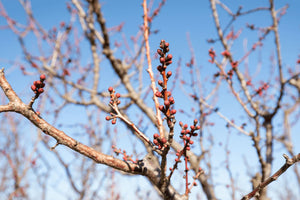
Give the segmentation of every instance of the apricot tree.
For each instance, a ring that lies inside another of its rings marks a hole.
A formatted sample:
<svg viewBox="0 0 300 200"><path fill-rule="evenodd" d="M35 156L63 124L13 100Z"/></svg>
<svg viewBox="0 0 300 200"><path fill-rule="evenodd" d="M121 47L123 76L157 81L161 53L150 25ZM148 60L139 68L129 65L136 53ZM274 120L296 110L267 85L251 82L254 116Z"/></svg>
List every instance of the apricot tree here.
<svg viewBox="0 0 300 200"><path fill-rule="evenodd" d="M288 12L288 5L276 8L273 0L268 1L268 5L251 8L238 7L215 0L210 0L210 10L216 33L206 41L212 46L207 50L205 68L196 63L197 53L194 49L194 44L189 37L191 58L178 59L172 52L176 50L176 41L170 42L167 37L153 42L154 38L161 35L153 27L165 7L176 2L163 0L159 2L144 0L140 9L143 17L136 35L130 38L130 45L123 31L124 23L114 26L107 26L110 16L103 13L103 3L96 0L72 0L65 3L69 18L50 29L43 28L35 14L30 1L20 0L27 22L18 21L8 14L4 3L0 3L0 16L6 23L3 29L11 31L17 38L24 57L23 61L15 60L0 70L1 102L1 145L0 150L1 160L0 191L9 199L20 197L26 199L35 198L30 188L39 188L39 199L46 199L53 194L49 188L52 184L57 193L60 184L54 183L63 176L72 192L60 192L68 198L85 199L120 199L129 198L121 192L122 188L132 190L130 198L152 199L159 196L163 199L206 199L213 200L221 198L242 199L268 199L268 187L292 165L292 181L299 186L300 180L297 163L300 159L296 131L292 128L298 126L300 84L299 71L300 58L295 58L293 68L284 65L278 25ZM263 63L264 69L260 69L261 62L253 62L258 66L249 66L249 60L261 55L264 48L268 50L270 44L275 51L268 64ZM151 185L158 194L151 194L152 189L141 188L139 184L129 184L130 175L143 176L143 183ZM293 199L300 191L287 187L284 192L276 194L282 199ZM235 44L240 42L244 32L251 35L250 48L244 44L244 53ZM270 21L263 25L251 23L251 16L260 14L269 17ZM26 92L16 92L15 81L28 86ZM240 151L244 152L237 162L231 161ZM8 77L9 65L18 66ZM247 172L242 179L247 179L248 185L236 175ZM246 18L246 23L241 25L238 20ZM274 157L282 163L274 165ZM159 29L168 29L168 22ZM33 132L31 141L26 133ZM15 71L21 72L18 79ZM228 16L223 20L219 15ZM122 181L118 181L121 176L125 177ZM223 189L228 194L221 194Z"/></svg>

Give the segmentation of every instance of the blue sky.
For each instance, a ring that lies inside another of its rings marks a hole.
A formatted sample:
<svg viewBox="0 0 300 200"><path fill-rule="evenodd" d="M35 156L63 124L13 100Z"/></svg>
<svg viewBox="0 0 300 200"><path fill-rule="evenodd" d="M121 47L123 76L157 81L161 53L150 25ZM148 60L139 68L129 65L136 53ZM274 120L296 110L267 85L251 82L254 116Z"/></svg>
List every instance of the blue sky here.
<svg viewBox="0 0 300 200"><path fill-rule="evenodd" d="M152 28L160 31L156 34L151 36L150 41L150 45L152 56L156 51L160 40L165 38L170 44L171 52L174 58L173 63L177 63L181 57L183 65L190 60L191 54L188 43L187 34L195 52L197 66L201 68L202 80L216 72L216 68L212 64L208 63L208 49L214 47L220 59L220 54L223 50L219 43L213 44L206 43L206 39L217 38L216 30L210 8L209 1L199 1L195 0L191 1L169 0L162 9L160 15L153 21ZM297 59L300 54L300 30L299 15L300 2L295 0L293 1L275 1L275 6L277 9L283 6L288 2L289 6L287 14L283 16L279 28L283 62L286 74L287 68L297 69L295 64ZM110 0L112 1L102 1L103 13L106 19L108 27L116 26L125 21L123 32L124 35L119 34L112 36L112 41L122 41L122 37L126 37L128 41L136 34L142 24L142 12L141 1ZM0 29L0 67L5 67L7 72L7 77L14 87L17 92L30 95L30 90L26 90L32 81L32 77L24 77L21 73L16 65L12 65L12 61L17 60L21 61L25 58L22 53L16 37L8 30ZM69 17L65 8L65 0L33 0L32 5L35 17L46 29L50 29L55 26L59 26L61 21L68 21ZM237 20L234 26L235 31L242 30L242 33L235 43L232 47L232 51L234 58L239 59L244 53L245 43L250 48L257 34L248 30L245 25L246 23L264 26L270 24L271 18L266 12L262 11L261 12L244 17ZM230 142L233 151L232 164L233 169L237 171L235 174L240 180L242 184L247 182L245 176L241 174L246 172L241 161L241 157L247 157L256 156L253 149L244 149L243 146L251 146L251 141L245 137L237 134L233 131L230 136ZM275 54L273 37L269 37L266 41L262 50L250 56L249 62L250 70L255 71L258 63L262 64L261 74L257 76L256 81L264 80L267 74L269 77L270 56ZM229 89L225 87L219 94L221 111L229 116L241 114L241 107L232 104L233 98L227 95ZM10 16L17 20L25 23L24 12L17 1L5 0L1 0ZM232 0L228 0L224 2L235 12L240 4L246 10L259 6L266 6L269 1L254 0L256 1ZM214 115L213 119L215 123L220 125L211 128L211 132L215 132L218 143L224 140L224 126L225 122ZM185 98L181 98L182 93L178 92L173 93L178 106L191 103ZM216 147L213 151L214 156L219 154L220 163L216 160L216 166L222 162L224 154L223 147ZM221 24L226 25L230 19L228 15L221 11L220 16ZM101 87L103 91L114 81L108 75ZM33 38L29 37L26 44L32 43L32 51L37 51L36 43ZM274 168L279 167L283 162L282 157L276 156ZM87 60L91 60L88 48L82 57ZM186 69L183 69L183 77L189 80ZM227 188L218 185L216 189L221 192ZM283 152L280 146L276 146L280 156ZM77 119L69 118L68 124L79 120ZM216 176L221 176L224 172L221 168ZM5 23L1 17L0 22L0 28ZM156 66L159 62L152 60L153 66ZM295 137L295 141L300 141L299 134ZM294 128L294 130L299 130L299 123ZM300 152L299 145L294 147ZM182 116L182 121L189 119ZM173 64L173 71L174 73L176 64ZM254 163L251 167L258 167ZM244 121L236 116L237 120ZM122 55L118 51L117 55ZM156 0L154 8L157 4Z"/></svg>

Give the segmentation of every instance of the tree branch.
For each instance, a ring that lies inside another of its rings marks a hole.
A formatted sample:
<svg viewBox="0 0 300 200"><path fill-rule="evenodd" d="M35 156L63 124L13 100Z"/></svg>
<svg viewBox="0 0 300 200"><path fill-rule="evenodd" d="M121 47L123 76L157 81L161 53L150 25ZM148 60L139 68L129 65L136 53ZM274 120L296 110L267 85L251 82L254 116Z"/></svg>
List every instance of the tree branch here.
<svg viewBox="0 0 300 200"><path fill-rule="evenodd" d="M242 198L241 200L248 200L252 198L253 197L258 196L256 197L260 196L260 191L272 182L276 180L280 176L291 166L297 162L299 162L300 160L300 152L299 154L290 159L285 153L283 156L286 160L286 163L275 173L270 177L263 182L258 185L254 190Z"/></svg>

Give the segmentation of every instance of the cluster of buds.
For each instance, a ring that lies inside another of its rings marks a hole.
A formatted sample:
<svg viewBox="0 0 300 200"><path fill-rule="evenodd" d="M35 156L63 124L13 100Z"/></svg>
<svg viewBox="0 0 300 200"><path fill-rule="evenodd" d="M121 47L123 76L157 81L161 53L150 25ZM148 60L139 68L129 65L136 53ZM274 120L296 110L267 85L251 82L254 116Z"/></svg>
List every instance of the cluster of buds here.
<svg viewBox="0 0 300 200"><path fill-rule="evenodd" d="M250 80L249 79L246 83L247 86L252 86L252 81Z"/></svg>
<svg viewBox="0 0 300 200"><path fill-rule="evenodd" d="M160 105L159 108L160 111L163 112L168 119L172 119L174 118L174 114L176 114L176 109L172 109L169 107L175 103L174 99L171 95L171 92L167 90L167 83L168 79L172 76L172 72L170 71L166 72L167 66L171 64L172 62L172 58L173 58L172 54L167 54L169 51L169 43L164 40L161 40L160 45L160 49L157 49L157 53L160 55L160 59L159 59L161 64L157 67L157 69L160 73L162 76L163 80L158 80L158 85L162 88L161 91L156 91L155 96L164 100L164 105Z"/></svg>
<svg viewBox="0 0 300 200"><path fill-rule="evenodd" d="M119 150L115 145L112 145L112 148L114 152L115 152L117 156L120 154L124 155L123 156L123 160L126 161L131 161L133 163L137 163L137 160L139 159L133 160L132 155L127 155L126 151L124 149L123 152L120 148Z"/></svg>
<svg viewBox="0 0 300 200"><path fill-rule="evenodd" d="M161 92L157 91L155 95L158 97L166 99L165 101L164 99L164 105L160 105L159 108L160 111L164 113L167 118L173 119L175 114L177 113L176 109L170 109L170 106L174 104L175 102L174 98L171 96L171 92L169 91Z"/></svg>
<svg viewBox="0 0 300 200"><path fill-rule="evenodd" d="M108 103L112 106L117 106L122 102L119 99L121 95L119 94L121 93L116 93L115 95L115 90L111 87L109 87L108 90L110 94L110 103ZM112 120L111 122L112 124L116 124L116 118L114 113L110 113L110 116L106 116L106 119L107 121Z"/></svg>
<svg viewBox="0 0 300 200"><path fill-rule="evenodd" d="M227 72L228 77L227 75L227 78L232 79L233 73L234 75L234 71L235 70L231 69Z"/></svg>
<svg viewBox="0 0 300 200"><path fill-rule="evenodd" d="M175 159L175 164L173 168L170 168L171 171L174 171L177 167L177 163L181 162L180 159L183 155L187 160L188 162L189 158L186 153L186 152L190 150L190 145L194 144L194 141L190 139L192 138L190 137L197 136L198 136L198 133L194 132L200 129L200 126L196 124L198 124L198 120L196 118L193 123L194 124L190 126L190 129L187 128L189 128L188 124L183 125L182 121L181 123L180 121L179 124L181 127L182 128L180 137L184 142L184 148L181 150L177 150L176 155L177 156ZM188 170L187 168L186 170Z"/></svg>
<svg viewBox="0 0 300 200"><path fill-rule="evenodd" d="M183 140L184 140L186 150L190 150L190 145L191 145L195 142L190 138L193 136L197 136L198 134L194 132L200 129L200 127L201 126L197 125L198 121L196 118L193 123L194 124L190 126L190 129L188 129L188 125L186 123L184 126L182 122L179 122L180 127L181 125L182 131L181 129L181 134L180 138Z"/></svg>
<svg viewBox="0 0 300 200"><path fill-rule="evenodd" d="M167 54L169 51L169 43L167 42L164 41L166 40L161 40L160 45L160 49L157 49L157 52L160 57L160 62L162 64L157 67L157 70L161 72L161 73L165 71L168 65L172 64L172 58L173 58L172 54L168 54L167 56Z"/></svg>
<svg viewBox="0 0 300 200"><path fill-rule="evenodd" d="M232 62L231 63L232 69L233 69L237 68L238 64L238 61L234 61Z"/></svg>
<svg viewBox="0 0 300 200"><path fill-rule="evenodd" d="M222 52L221 55L227 58L231 56L230 52L227 50L226 50Z"/></svg>
<svg viewBox="0 0 300 200"><path fill-rule="evenodd" d="M191 190L193 186L197 186L197 182L196 181L201 174L204 174L204 170L200 167L199 166L197 174L194 176L193 177L193 181L192 186L188 189Z"/></svg>
<svg viewBox="0 0 300 200"><path fill-rule="evenodd" d="M121 102L119 99L121 95L119 94L121 93L116 93L115 95L115 89L114 91L113 87L109 87L108 90L110 94L110 99L111 97L110 102L110 104L113 105L119 105Z"/></svg>
<svg viewBox="0 0 300 200"><path fill-rule="evenodd" d="M163 99L163 105L159 105L158 108L165 116L167 121L168 126L170 129L173 128L176 121L175 118L176 110L171 108L175 101L170 91L168 91L167 84L169 79L172 75L172 71L166 71L168 65L172 64L172 58L173 58L172 54L167 54L169 51L169 43L164 40L161 40L159 49L157 49L157 52L160 57L159 59L160 63L161 64L157 66L157 69L160 73L162 77L162 80L158 80L158 84L161 88L162 89L155 92L155 96L159 98ZM167 147L168 146L166 137L161 137L157 134L153 134L154 139L153 142L157 147L160 150ZM171 138L173 137L169 137L169 139Z"/></svg>
<svg viewBox="0 0 300 200"><path fill-rule="evenodd" d="M215 51L211 48L209 51L209 56L212 58L208 61L211 63L214 63L216 55Z"/></svg>
<svg viewBox="0 0 300 200"><path fill-rule="evenodd" d="M230 79L231 80L234 74L234 69L229 69L231 70L228 70L226 74L222 72L216 72L213 76L214 79L220 76L226 78L226 79Z"/></svg>
<svg viewBox="0 0 300 200"><path fill-rule="evenodd" d="M46 80L46 77L43 73L40 77L40 80L34 81L32 86L31 84L31 87L32 91L36 94L36 98L39 97L40 94L44 92L44 89L43 89L45 85L44 81Z"/></svg>
<svg viewBox="0 0 300 200"><path fill-rule="evenodd" d="M164 136L162 139L159 135L160 134L155 133L153 136L154 139L153 142L158 148L158 149L162 149L163 147L167 147L166 142L167 144L167 140Z"/></svg>
<svg viewBox="0 0 300 200"><path fill-rule="evenodd" d="M268 83L264 83L263 85L259 87L256 91L256 95L257 94L260 96L262 96L264 90L265 92L269 87Z"/></svg>
<svg viewBox="0 0 300 200"><path fill-rule="evenodd" d="M196 124L198 124L198 120L196 118L192 124L189 128L188 124L183 124L182 122L178 122L181 127L182 128L180 137L183 141L184 142L184 146L182 150L177 150L176 155L174 166L169 168L170 170L171 171L169 176L171 176L175 170L176 168L177 170L178 164L182 161L180 160L182 156L184 157L185 165L185 173L184 177L186 180L186 185L187 187L190 183L188 181L188 173L190 169L189 168L187 164L189 160L190 160L188 154L187 156L187 151L188 151L192 148L189 146L195 143L193 142L195 141L191 140L191 137L199 135L194 131L196 131L200 129L200 126ZM198 177L200 175L199 173ZM190 187L189 191L191 189Z"/></svg>

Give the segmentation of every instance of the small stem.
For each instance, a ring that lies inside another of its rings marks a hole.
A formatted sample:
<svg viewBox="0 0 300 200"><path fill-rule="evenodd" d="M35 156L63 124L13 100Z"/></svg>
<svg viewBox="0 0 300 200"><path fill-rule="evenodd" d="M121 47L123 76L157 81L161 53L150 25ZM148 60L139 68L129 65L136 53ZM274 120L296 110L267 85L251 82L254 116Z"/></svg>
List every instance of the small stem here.
<svg viewBox="0 0 300 200"><path fill-rule="evenodd" d="M185 195L189 196L187 195L189 194L188 181L188 160L187 155L187 151L185 148L184 155L185 159L184 157L185 163L185 174L186 186ZM186 145L186 141L184 141L184 145Z"/></svg>
<svg viewBox="0 0 300 200"><path fill-rule="evenodd" d="M39 94L36 94L35 96L31 98L31 100L28 105L29 108L32 108L33 104L35 101L39 96Z"/></svg>

